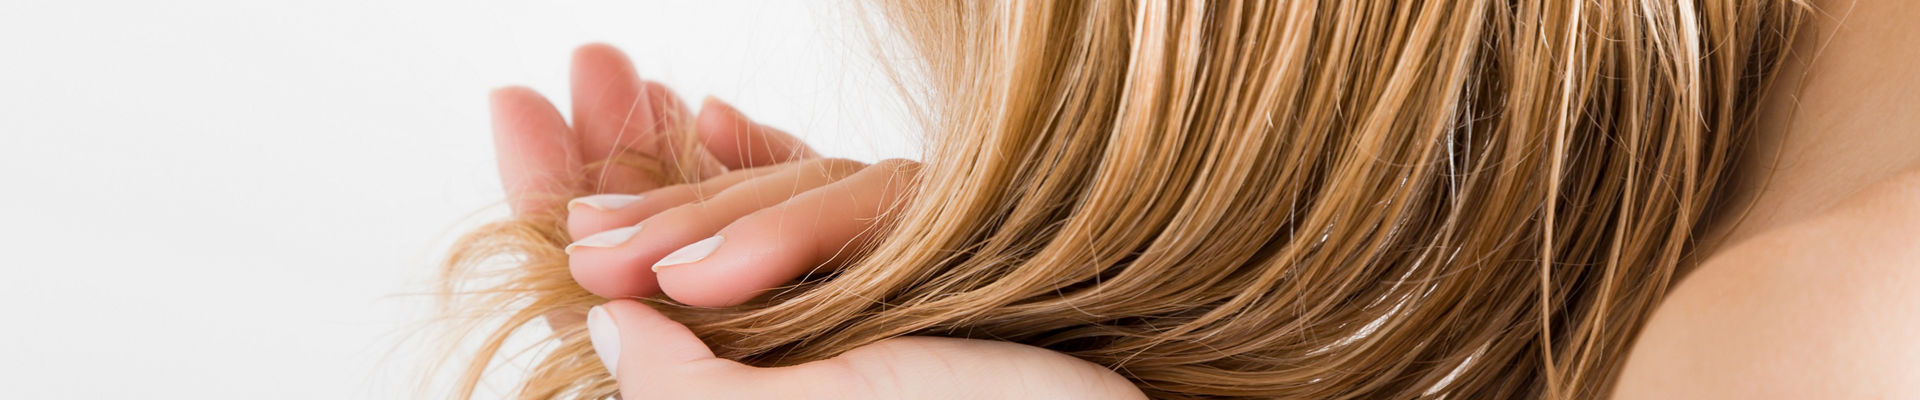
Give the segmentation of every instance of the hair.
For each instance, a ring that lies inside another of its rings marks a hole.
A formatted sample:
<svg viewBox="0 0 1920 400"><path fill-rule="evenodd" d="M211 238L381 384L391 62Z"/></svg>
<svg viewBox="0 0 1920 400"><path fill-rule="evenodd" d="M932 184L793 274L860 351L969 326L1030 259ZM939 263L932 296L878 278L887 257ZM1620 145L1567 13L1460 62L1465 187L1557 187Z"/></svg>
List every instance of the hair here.
<svg viewBox="0 0 1920 400"><path fill-rule="evenodd" d="M1795 0L1371 1L1114 1L899 1L872 7L918 56L896 69L910 71L928 145L912 199L895 212L887 232L844 269L801 280L739 307L706 309L648 300L710 343L719 356L758 365L788 365L829 358L859 346L909 334L999 340L1038 346L1107 366L1155 398L1593 398L1605 396L1635 337L1683 264L1745 137L1756 130L1756 108L1811 6ZM567 271L563 209L489 225L461 239L447 265L447 291L456 309L491 317L464 330L485 334L454 395L465 399L519 328L551 313L579 313L603 301L573 284ZM606 397L617 389L592 354L580 323L538 339L552 345L515 390L521 398Z"/></svg>

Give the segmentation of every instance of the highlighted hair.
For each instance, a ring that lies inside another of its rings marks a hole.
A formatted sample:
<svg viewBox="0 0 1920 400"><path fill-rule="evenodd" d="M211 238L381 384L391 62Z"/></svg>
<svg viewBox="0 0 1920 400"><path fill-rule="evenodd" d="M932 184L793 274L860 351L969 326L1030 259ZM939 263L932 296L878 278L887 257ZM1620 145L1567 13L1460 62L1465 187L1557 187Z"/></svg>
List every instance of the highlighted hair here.
<svg viewBox="0 0 1920 400"><path fill-rule="evenodd" d="M1634 338L1689 255L1691 238L1755 122L1757 104L1809 7L1793 0L1444 0L1060 1L897 1L874 7L916 52L912 70L929 145L914 199L864 257L827 277L813 277L736 308L698 309L655 302L727 357L765 366L821 360L875 341L909 334L1010 341L1044 347L1113 368L1154 398L1597 398L1605 395ZM493 311L491 325L467 327L485 338L456 395L465 398L514 331L543 315L581 312L603 301L572 284L561 248L569 242L556 214L502 222L468 235L448 262L449 293L459 309ZM522 398L606 397L616 389L593 356L580 323L543 339L558 344L538 361L516 392ZM512 257L510 268L487 271L484 260ZM474 273L507 274L469 286Z"/></svg>

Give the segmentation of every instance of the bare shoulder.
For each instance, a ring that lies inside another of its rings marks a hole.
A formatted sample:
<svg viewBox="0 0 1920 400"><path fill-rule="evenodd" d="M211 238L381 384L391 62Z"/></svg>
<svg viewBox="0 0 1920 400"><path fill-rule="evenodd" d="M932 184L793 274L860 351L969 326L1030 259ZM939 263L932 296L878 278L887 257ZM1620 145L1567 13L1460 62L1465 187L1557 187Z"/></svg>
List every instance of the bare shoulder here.
<svg viewBox="0 0 1920 400"><path fill-rule="evenodd" d="M1674 289L1636 341L1613 394L1619 399L1810 398L1843 399L1909 398L1920 391L1920 174L1910 173L1865 189L1820 217L1758 236L1712 256Z"/></svg>

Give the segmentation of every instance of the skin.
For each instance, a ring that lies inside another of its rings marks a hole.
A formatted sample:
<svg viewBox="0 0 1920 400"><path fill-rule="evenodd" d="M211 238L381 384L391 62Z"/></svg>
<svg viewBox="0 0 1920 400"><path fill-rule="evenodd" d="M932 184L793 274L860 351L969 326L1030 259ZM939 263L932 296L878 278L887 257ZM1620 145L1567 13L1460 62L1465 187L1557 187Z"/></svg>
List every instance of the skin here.
<svg viewBox="0 0 1920 400"><path fill-rule="evenodd" d="M1920 27L1906 22L1920 18L1920 4L1889 0L1817 3L1823 11L1795 51L1803 56L1785 68L1779 89L1765 102L1760 130L1735 172L1726 204L1709 214L1697 255L1630 350L1613 395L1618 398L1896 398L1920 391L1920 328L1920 242L1920 112L1920 76L1906 72L1920 62ZM836 267L843 248L858 244L900 198L895 184L918 169L911 162L891 161L869 166L842 160L821 160L791 136L752 122L732 108L711 100L701 108L698 130L718 169L701 183L671 187L592 188L598 192L642 193L644 200L616 209L573 206L568 228L577 238L638 223L644 228L611 246L574 248L572 269L580 284L597 294L615 299L662 295L696 306L731 306L820 266ZM607 318L590 326L625 394L667 398L922 398L929 397L1143 398L1121 376L1091 363L1033 347L998 342L910 337L876 343L831 360L767 370L718 359L684 327L632 300L615 300L601 307ZM503 108L496 93L496 124L508 132L501 136L502 175L520 211L545 182L594 182L552 148L587 147L580 138L607 131L567 131L557 114L538 111L538 94L508 90L518 100ZM725 238L712 253L696 261L652 268L669 253L715 235ZM577 65L575 88L621 77L603 74ZM605 113L605 108L576 108L575 113ZM588 57L575 62L606 63L608 59Z"/></svg>
<svg viewBox="0 0 1920 400"><path fill-rule="evenodd" d="M666 118L691 118L686 108L663 84L640 80L624 54L604 44L589 44L575 51L572 72L574 126L569 126L559 110L534 90L523 87L508 87L494 90L489 97L499 171L510 207L516 215L555 209L577 193L623 193L653 189L662 186L640 171L618 165L607 165L604 161L619 150L666 158L677 144L653 133ZM720 160L753 160L744 154L752 149L739 145L743 139L727 137L701 137L704 147L719 150L698 154L699 176L712 176L727 168ZM548 315L549 322L558 325L580 323L583 315ZM762 141L781 140L798 143L789 136L779 136L774 132L761 132Z"/></svg>
<svg viewBox="0 0 1920 400"><path fill-rule="evenodd" d="M515 86L494 91L492 98L496 144L503 183L515 213L540 212L567 204L569 234L578 239L637 224L644 228L606 246L570 246L570 270L584 289L613 300L592 312L603 317L586 319L598 350L619 383L624 397L636 398L1010 398L1014 397L1116 399L1145 397L1125 378L1098 365L1044 349L1005 342L907 336L878 342L828 360L781 368L757 368L718 358L688 328L629 298L663 295L696 306L731 306L820 266L835 267L848 256L841 250L862 243L904 195L899 189L918 171L918 163L895 159L871 165L848 160L824 159L791 135L752 121L730 106L710 98L703 103L695 124L701 148L697 183L666 186L622 166L585 169L623 150L656 157L673 154L659 121L690 116L666 87L639 79L625 55L608 45L592 44L575 51L573 72L574 126L569 127L556 109L537 92ZM656 262L681 247L716 235L726 239L712 253L695 261L654 268ZM574 193L635 194L640 199L609 208L566 198ZM554 325L583 323L580 315L549 315Z"/></svg>
<svg viewBox="0 0 1920 400"><path fill-rule="evenodd" d="M1920 235L1920 182L1920 173L1910 175L1872 186L1819 215L1780 229L1758 235L1711 258L1677 287L1651 319L1631 352L1616 387L1616 399L1905 399L1920 391L1920 313Z"/></svg>
<svg viewBox="0 0 1920 400"><path fill-rule="evenodd" d="M1920 112L1920 76L1910 72L1920 61L1920 27L1910 22L1920 17L1920 3L1892 0L1816 2L1821 12L1795 49L1803 56L1786 66L1780 88L1765 102L1761 129L1735 177L1728 201L1710 221L1701 241L1703 261L1681 279L1638 338L1616 384L1616 399L1797 399L1801 398L1850 399L1908 398L1920 391L1920 267Z"/></svg>

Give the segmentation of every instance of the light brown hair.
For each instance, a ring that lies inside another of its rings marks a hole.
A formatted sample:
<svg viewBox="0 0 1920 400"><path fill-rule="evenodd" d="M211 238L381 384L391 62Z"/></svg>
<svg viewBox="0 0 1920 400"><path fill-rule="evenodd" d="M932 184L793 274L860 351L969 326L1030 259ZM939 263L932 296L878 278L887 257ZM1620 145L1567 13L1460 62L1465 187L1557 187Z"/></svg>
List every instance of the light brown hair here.
<svg viewBox="0 0 1920 400"><path fill-rule="evenodd" d="M826 358L865 344L902 335L936 335L1010 341L1040 346L1108 366L1156 398L1594 398L1604 396L1631 342L1689 255L1690 241L1754 122L1756 107L1808 7L1793 0L1276 1L899 1L873 7L919 56L906 65L930 143L915 193L882 240L832 276L815 276L737 308L699 309L654 302L706 340L720 356L762 365L787 365ZM463 398L515 330L553 312L582 312L602 301L571 283L562 247L569 243L557 213L494 224L464 238L448 264L448 292L461 310L492 311L486 325L464 327L485 337L457 395ZM544 339L558 344L528 373L519 397L605 397L615 390L577 323ZM485 268L505 255L508 268Z"/></svg>

